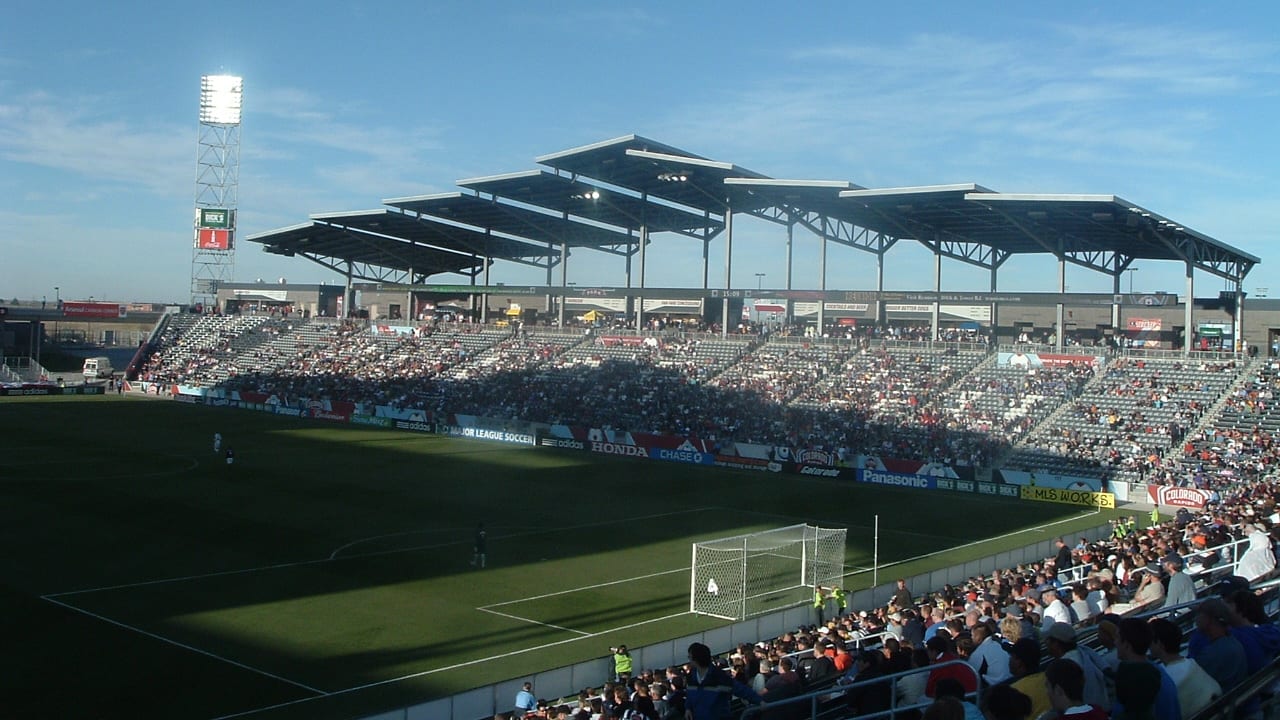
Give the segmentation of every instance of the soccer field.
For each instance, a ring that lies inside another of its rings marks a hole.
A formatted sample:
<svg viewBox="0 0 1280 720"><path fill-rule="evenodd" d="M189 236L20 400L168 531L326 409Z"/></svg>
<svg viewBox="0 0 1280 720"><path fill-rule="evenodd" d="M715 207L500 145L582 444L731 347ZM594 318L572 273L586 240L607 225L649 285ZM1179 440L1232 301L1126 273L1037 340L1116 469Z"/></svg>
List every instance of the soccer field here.
<svg viewBox="0 0 1280 720"><path fill-rule="evenodd" d="M4 535L3 609L12 629L0 674L6 717L358 717L605 654L611 644L639 646L721 624L687 612L691 543L803 522L848 529L847 571L871 567L874 517L880 515L880 563L919 559L893 573L987 554L1096 524L1100 518L1068 506L837 483L831 480L626 460L352 426L337 426L245 411L152 400L108 398L0 400L0 530ZM482 520L488 531L489 568L470 568L473 529ZM211 449L215 431L236 451L236 464L229 467ZM1028 531L938 557L924 556L1022 529ZM869 573L850 578L850 589L870 585Z"/></svg>

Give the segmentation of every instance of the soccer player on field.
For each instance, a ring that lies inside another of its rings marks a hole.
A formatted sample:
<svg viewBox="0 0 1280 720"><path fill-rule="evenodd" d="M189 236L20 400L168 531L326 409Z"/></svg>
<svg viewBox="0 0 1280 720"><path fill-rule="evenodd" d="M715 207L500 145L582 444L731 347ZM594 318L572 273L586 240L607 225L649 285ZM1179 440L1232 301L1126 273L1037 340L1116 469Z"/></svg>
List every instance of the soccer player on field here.
<svg viewBox="0 0 1280 720"><path fill-rule="evenodd" d="M220 452L223 438L220 432L215 432L213 438L213 452L216 454Z"/></svg>
<svg viewBox="0 0 1280 720"><path fill-rule="evenodd" d="M473 546L473 557L470 564L474 567L484 568L486 561L486 532L484 528L483 522L477 524Z"/></svg>

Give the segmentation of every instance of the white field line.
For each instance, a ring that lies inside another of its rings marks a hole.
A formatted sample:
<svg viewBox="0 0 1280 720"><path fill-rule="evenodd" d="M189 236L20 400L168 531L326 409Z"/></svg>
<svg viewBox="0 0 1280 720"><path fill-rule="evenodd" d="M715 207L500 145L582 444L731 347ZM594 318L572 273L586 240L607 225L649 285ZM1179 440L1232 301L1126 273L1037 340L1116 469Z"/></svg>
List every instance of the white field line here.
<svg viewBox="0 0 1280 720"><path fill-rule="evenodd" d="M637 581L674 573L688 571L690 567L685 567L664 571L586 586L575 588L534 596L491 604L476 608L483 611L491 608L531 601L603 587Z"/></svg>
<svg viewBox="0 0 1280 720"><path fill-rule="evenodd" d="M104 591L141 587L260 572L332 562L337 560L331 557L326 558L298 561L255 567L205 573L68 591L49 593L44 597L60 597ZM555 532L608 525L705 511L713 508L698 508L667 513L663 513L573 526L564 526L557 528L541 529L536 531L498 536L493 539L511 539ZM454 540L449 542L349 555L341 560L348 560L442 548L460 544L465 541Z"/></svg>
<svg viewBox="0 0 1280 720"><path fill-rule="evenodd" d="M489 608L481 607L476 609L480 611L523 622L556 629L577 634L584 636L590 636L590 633L549 623L539 621L493 610Z"/></svg>
<svg viewBox="0 0 1280 720"><path fill-rule="evenodd" d="M348 543L337 548L329 555L328 560L335 560L340 552L355 545L368 542L395 537L424 534L431 534L439 532L448 532L453 533L466 532L466 529L444 528L432 530L417 530L386 534L362 538ZM352 557L361 557L358 555Z"/></svg>
<svg viewBox="0 0 1280 720"><path fill-rule="evenodd" d="M46 595L42 599L68 609L107 623L195 653L241 668L266 677L283 682L322 696L327 694L323 691L309 686L213 653L124 623L60 601Z"/></svg>
<svg viewBox="0 0 1280 720"><path fill-rule="evenodd" d="M571 643L589 638L598 637L647 624L664 621L690 614L688 611L641 621L578 637L562 640L491 656L467 661L448 666L365 684L327 693L321 697L337 696L434 674L453 670ZM220 716L212 720L225 720L311 701L320 698L305 698L253 709L237 713Z"/></svg>

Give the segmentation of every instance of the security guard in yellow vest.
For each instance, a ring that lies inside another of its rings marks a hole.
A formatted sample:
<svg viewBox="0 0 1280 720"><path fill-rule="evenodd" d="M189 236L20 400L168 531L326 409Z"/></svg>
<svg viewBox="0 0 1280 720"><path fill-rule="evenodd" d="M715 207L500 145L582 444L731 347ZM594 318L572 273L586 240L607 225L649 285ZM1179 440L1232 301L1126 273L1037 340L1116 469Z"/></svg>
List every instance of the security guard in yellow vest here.
<svg viewBox="0 0 1280 720"><path fill-rule="evenodd" d="M815 586L814 593L813 606L817 618L815 623L820 626L824 623L823 609L826 599L822 586Z"/></svg>
<svg viewBox="0 0 1280 720"><path fill-rule="evenodd" d="M846 611L848 603L847 593L840 587L838 586L831 589L830 597L834 608L835 617L839 617L844 615Z"/></svg>

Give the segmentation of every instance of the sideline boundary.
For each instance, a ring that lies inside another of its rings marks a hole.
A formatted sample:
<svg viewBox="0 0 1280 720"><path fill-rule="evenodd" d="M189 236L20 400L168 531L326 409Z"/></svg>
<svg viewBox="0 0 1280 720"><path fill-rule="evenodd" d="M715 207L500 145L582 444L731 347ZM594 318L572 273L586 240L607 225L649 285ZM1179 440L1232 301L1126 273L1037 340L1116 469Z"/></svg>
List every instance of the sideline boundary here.
<svg viewBox="0 0 1280 720"><path fill-rule="evenodd" d="M139 628L45 596L43 599L67 609L132 632L199 654L308 691L324 697L327 693L323 691L284 677L216 654Z"/></svg>
<svg viewBox="0 0 1280 720"><path fill-rule="evenodd" d="M453 670L584 640L652 623L665 621L691 614L686 611L680 613L654 618L593 633L491 656L467 661L448 666L356 686L328 693L318 697L301 699L252 709L237 713L217 717L212 720L229 720L251 714L309 702L327 697L337 696L416 678Z"/></svg>

